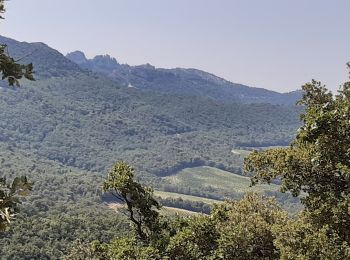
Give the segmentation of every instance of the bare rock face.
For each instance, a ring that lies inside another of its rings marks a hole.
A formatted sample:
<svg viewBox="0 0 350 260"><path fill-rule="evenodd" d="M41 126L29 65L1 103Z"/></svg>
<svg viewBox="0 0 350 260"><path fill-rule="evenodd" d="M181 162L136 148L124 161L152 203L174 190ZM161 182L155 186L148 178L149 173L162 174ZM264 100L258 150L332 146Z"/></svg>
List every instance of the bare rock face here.
<svg viewBox="0 0 350 260"><path fill-rule="evenodd" d="M88 62L88 60L83 52L79 51L75 51L70 53L69 52L66 56L66 58L67 58L72 61L78 64L79 65L83 64Z"/></svg>

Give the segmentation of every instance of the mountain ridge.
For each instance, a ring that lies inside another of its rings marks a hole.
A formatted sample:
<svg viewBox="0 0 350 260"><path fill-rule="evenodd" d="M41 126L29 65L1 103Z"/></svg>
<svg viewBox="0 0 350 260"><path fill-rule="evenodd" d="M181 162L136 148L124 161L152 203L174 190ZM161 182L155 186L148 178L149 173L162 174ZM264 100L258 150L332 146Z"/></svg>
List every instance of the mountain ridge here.
<svg viewBox="0 0 350 260"><path fill-rule="evenodd" d="M281 93L262 88L252 87L237 83L234 83L210 73L193 68L174 68L170 69L160 68L156 68L149 64L133 66L118 63L116 59L107 54L105 55L98 55L91 59L87 59L84 53L80 51L76 51L67 54L66 57L80 66L81 68L105 74L110 78L125 86L132 86L144 90L153 90L168 93L182 94L192 96L201 96L224 102L262 103L280 104L287 105L294 105L301 96L301 91L297 90L285 93Z"/></svg>
<svg viewBox="0 0 350 260"><path fill-rule="evenodd" d="M7 45L7 51L15 60L19 60L21 64L22 63L33 63L34 67L35 75L36 80L37 79L63 76L72 75L72 73L79 73L83 70L75 63L69 60L62 54L58 51L50 47L46 44L41 42L30 43L26 42L20 42L10 38L5 37L0 35L0 43L6 45Z"/></svg>
<svg viewBox="0 0 350 260"><path fill-rule="evenodd" d="M115 82L121 86L138 88L143 91L154 91L164 93L192 96L197 96L215 100L221 102L264 103L290 105L294 105L296 101L300 99L302 92L298 90L287 93L281 93L261 88L251 87L241 84L233 83L215 75L207 72L192 68L176 68L170 69L156 68L149 64L134 66L119 63L116 59L108 55L98 55L91 59L87 59L83 52L78 51L64 55L45 44L40 42L33 43L21 42L0 35L0 43L8 45L9 54L14 53L14 59L20 59L24 63L34 62L36 78L45 78L65 76L73 73L92 72L102 74Z"/></svg>

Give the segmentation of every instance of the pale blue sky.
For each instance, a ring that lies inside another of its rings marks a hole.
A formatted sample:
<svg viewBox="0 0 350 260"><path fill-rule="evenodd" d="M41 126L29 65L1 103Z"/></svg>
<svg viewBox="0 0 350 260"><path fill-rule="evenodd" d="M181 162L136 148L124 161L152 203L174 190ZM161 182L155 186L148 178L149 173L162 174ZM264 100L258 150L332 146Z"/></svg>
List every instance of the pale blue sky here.
<svg viewBox="0 0 350 260"><path fill-rule="evenodd" d="M122 63L128 63L132 65L150 63L158 67L192 67L205 70L234 82L281 91L290 91L298 88L304 83L313 78L321 80L334 90L349 77L344 64L350 60L350 0L240 0L115 0L11 0L7 5L6 20L1 22L0 34L19 40L33 42L44 42L63 53L78 50L84 51L88 57L108 53Z"/></svg>

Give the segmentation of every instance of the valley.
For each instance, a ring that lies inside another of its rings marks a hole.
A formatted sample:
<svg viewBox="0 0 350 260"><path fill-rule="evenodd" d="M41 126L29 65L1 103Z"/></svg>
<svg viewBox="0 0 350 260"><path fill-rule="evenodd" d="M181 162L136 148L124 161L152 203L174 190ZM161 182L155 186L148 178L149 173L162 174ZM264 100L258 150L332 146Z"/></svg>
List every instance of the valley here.
<svg viewBox="0 0 350 260"><path fill-rule="evenodd" d="M22 215L14 222L12 231L1 235L0 254L6 257L56 257L64 255L72 241L78 239L108 241L116 235L129 230L125 217L115 214L105 206L101 187L103 180L111 166L118 160L124 160L135 168L136 179L145 185L153 187L162 204L173 210L209 213L212 203L230 199L240 199L245 192L252 190L276 198L280 205L294 215L300 208L299 201L288 194L279 193L277 185L263 185L249 188L250 182L248 177L243 175L242 167L244 158L254 148L288 145L300 124L299 117L302 108L282 102L267 103L267 95L271 98L282 95L259 89L236 85L200 71L178 69L166 71L145 66L132 68L132 73L126 76L135 88L126 87L122 80L101 71L81 67L47 45L40 43L23 43L0 36L0 41L5 43L16 58L34 52L22 62L33 62L36 72L36 82L23 81L20 88L12 88L1 82L0 99L0 138L2 175L10 179L19 175L26 175L34 183L33 191L22 206ZM225 89L233 94L243 90L251 95L246 98L240 94L240 99L225 94L225 100L216 94ZM158 89L165 82L171 82L163 89ZM159 86L142 90L142 86ZM203 86L201 92L193 88ZM209 86L215 92L207 92ZM46 244L48 235L51 242ZM112 230L106 227L113 224Z"/></svg>

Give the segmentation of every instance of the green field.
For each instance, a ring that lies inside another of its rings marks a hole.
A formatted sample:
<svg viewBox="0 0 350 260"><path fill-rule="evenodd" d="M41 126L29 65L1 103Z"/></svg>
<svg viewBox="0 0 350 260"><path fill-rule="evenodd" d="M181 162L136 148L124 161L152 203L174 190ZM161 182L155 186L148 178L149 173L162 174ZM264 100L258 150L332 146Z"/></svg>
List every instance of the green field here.
<svg viewBox="0 0 350 260"><path fill-rule="evenodd" d="M183 209L171 207L163 207L161 210L162 215L171 216L178 214L179 215L188 216L196 214L200 214L199 213ZM105 205L109 208L116 212L121 212L122 210L126 211L125 204L117 203L106 203Z"/></svg>
<svg viewBox="0 0 350 260"><path fill-rule="evenodd" d="M275 184L261 184L250 187L251 182L249 177L243 176L226 171L211 167L203 166L204 167L187 168L174 175L163 177L163 181L168 184L166 191L156 191L155 195L163 199L170 198L174 199L179 198L185 201L195 202L199 202L212 205L213 203L217 203L226 199L239 199L243 197L244 193L249 192L257 192L269 197L271 196L275 197L280 206L292 215L296 214L302 208L299 199L294 197L289 193L281 193L279 190L280 186Z"/></svg>
<svg viewBox="0 0 350 260"><path fill-rule="evenodd" d="M289 146L265 146L263 147L251 147L251 150L237 149L232 149L231 152L232 154L242 156L243 158L247 156L254 150L258 150L258 151L271 149L280 148L286 148Z"/></svg>
<svg viewBox="0 0 350 260"><path fill-rule="evenodd" d="M250 187L251 182L249 177L243 176L211 167L204 166L202 167L188 168L181 171L175 175L164 177L167 182L173 185L189 187L194 187L198 189L203 188L217 190L230 193L233 192L238 193L242 193L250 191L260 192L269 191L278 191L279 186L274 184L268 185L257 185L253 187Z"/></svg>
<svg viewBox="0 0 350 260"><path fill-rule="evenodd" d="M240 149L232 149L231 152L232 154L237 155L244 157L248 156L251 152L252 151Z"/></svg>
<svg viewBox="0 0 350 260"><path fill-rule="evenodd" d="M172 198L176 199L177 198L182 198L180 199L196 202L201 202L209 204L219 203L220 201L218 200L210 199L202 197L196 196L188 195L177 193L160 191L156 191L155 190L154 195L163 199L168 198Z"/></svg>
<svg viewBox="0 0 350 260"><path fill-rule="evenodd" d="M184 216L191 216L196 215L201 213L199 213L183 209L176 208L170 207L164 207L161 211L162 214L166 216L173 216L177 215Z"/></svg>

